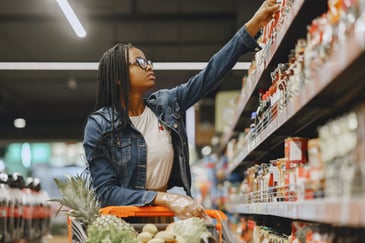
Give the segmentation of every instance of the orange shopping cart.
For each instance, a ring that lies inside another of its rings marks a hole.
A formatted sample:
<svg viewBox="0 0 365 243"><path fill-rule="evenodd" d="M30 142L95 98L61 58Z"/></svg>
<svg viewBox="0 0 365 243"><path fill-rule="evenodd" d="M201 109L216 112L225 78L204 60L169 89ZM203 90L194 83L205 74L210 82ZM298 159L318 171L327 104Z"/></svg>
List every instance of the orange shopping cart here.
<svg viewBox="0 0 365 243"><path fill-rule="evenodd" d="M136 217L160 217L167 216L169 217L174 216L174 213L166 207L158 206L145 206L141 207L135 206L111 206L100 209L100 214L110 214L121 218ZM231 235L228 225L228 218L222 211L218 210L214 210L206 209L206 213L213 219L214 223L207 225L208 230L212 233L212 237L214 238L216 243L234 243L233 237ZM84 230L81 226L79 222L69 217L68 220L68 239L69 243L85 243L87 238L86 232ZM143 225L137 224L130 224L137 230L135 231L140 231ZM167 224L160 224L157 226L160 231L166 228Z"/></svg>

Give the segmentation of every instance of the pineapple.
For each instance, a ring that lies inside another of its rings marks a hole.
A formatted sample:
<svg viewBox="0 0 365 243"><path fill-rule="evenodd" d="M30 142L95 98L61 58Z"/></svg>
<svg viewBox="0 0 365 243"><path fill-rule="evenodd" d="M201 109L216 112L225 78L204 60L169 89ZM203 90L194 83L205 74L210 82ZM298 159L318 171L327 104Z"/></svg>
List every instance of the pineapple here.
<svg viewBox="0 0 365 243"><path fill-rule="evenodd" d="M90 225L96 218L99 215L100 205L95 196L94 192L91 188L86 176L77 175L72 177L68 177L66 181L62 181L54 178L54 180L60 192L61 192L62 198L58 199L53 199L50 201L55 201L61 204L59 208L57 213L61 211L64 206L69 209L63 211L67 215L77 220L85 226Z"/></svg>
<svg viewBox="0 0 365 243"><path fill-rule="evenodd" d="M137 236L138 234L133 227L122 219L117 217L113 215L101 215L88 227L87 232L88 237L86 241L88 243L104 243L108 242L113 243L138 243Z"/></svg>
<svg viewBox="0 0 365 243"><path fill-rule="evenodd" d="M55 178L54 180L58 188L62 195L62 198L58 199L52 199L51 201L59 202L61 206L60 206L58 213L64 206L68 208L67 210L63 210L64 213L81 223L83 229L87 231L87 236L84 236L84 232L81 232L81 242L94 243L137 243L137 233L131 225L122 219L112 215L100 215L100 205L92 189L89 181L86 176L77 175L73 177L68 177L66 181L62 181ZM77 226L76 230L80 230Z"/></svg>

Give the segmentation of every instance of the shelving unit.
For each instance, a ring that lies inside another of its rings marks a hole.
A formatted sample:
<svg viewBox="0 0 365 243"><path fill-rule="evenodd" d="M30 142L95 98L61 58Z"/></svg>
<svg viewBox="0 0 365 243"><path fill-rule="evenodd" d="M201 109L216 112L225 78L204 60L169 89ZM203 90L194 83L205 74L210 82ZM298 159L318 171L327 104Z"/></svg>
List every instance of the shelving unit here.
<svg viewBox="0 0 365 243"><path fill-rule="evenodd" d="M258 60L256 70L253 79L253 83L249 85L239 98L239 102L234 113L236 115L233 119L230 126L220 139L220 150L223 150L234 133L234 130L242 113L246 110L246 107L254 92L259 85L267 86L270 72L272 69L272 65L281 61L285 61L289 52L294 46L297 39L304 36L306 31L306 26L310 23L311 19L325 11L327 1L323 0L295 0L285 21L276 35L276 38L269 43L261 52L257 53L256 58Z"/></svg>
<svg viewBox="0 0 365 243"><path fill-rule="evenodd" d="M232 202L226 205L228 210L229 211L244 214L250 214L269 215L283 217L291 219L295 219L311 221L331 224L335 224L339 226L361 227L365 227L365 198L358 198L356 199L322 199L298 202L279 202L263 203L241 204L237 202L236 203Z"/></svg>
<svg viewBox="0 0 365 243"><path fill-rule="evenodd" d="M261 153L255 153L256 149L261 149L267 145L273 137L278 135L283 130L295 130L286 128L295 123L296 133L315 122L321 120L325 119L337 113L340 109L345 109L354 102L364 96L365 82L361 82L361 78L365 78L365 70L361 67L365 62L365 43L361 43L354 33L348 37L344 46L331 56L318 72L313 73L313 78L310 85L306 85L301 93L278 115L276 119L272 120L264 130L249 144L247 149L237 155L230 163L227 172L231 173L244 161L249 160L254 160L258 161L264 157ZM323 107L313 112L314 108L319 102L319 100L326 100L327 105L332 107ZM311 116L306 120L304 115L312 108ZM358 75L352 75L355 70Z"/></svg>
<svg viewBox="0 0 365 243"><path fill-rule="evenodd" d="M270 151L263 148L268 148L273 149L282 143L284 137L291 136L298 134L313 134L316 125L351 105L363 96L364 87L364 83L361 78L365 77L365 72L362 66L365 60L364 53L364 42L353 33L346 40L338 51L334 53L318 72L312 74L313 78L311 84L306 86L304 91L291 103L279 115L256 139L249 144L247 149L238 153L230 163L227 171L228 175L243 166L243 162L248 164L269 158L267 156ZM304 36L306 33L301 33L300 29L306 30L306 27L314 17L319 15L325 11L326 7L327 1L306 1L298 0L293 3L291 11L285 23L278 33L274 43L267 49L258 54L265 57L265 61L257 61L262 64L257 66L254 81L246 92L241 93L240 101L235 112L236 116L233 121L230 127L222 136L220 142L220 149L222 152L233 135L241 114L245 112L248 113L247 103L258 86L269 86L268 80L273 67L279 63L287 61L287 55L294 46L295 41L299 38ZM313 16L308 15L308 8L315 9L320 12ZM263 57L257 57L258 60Z"/></svg>
<svg viewBox="0 0 365 243"><path fill-rule="evenodd" d="M338 48L333 50L324 63L310 74L311 79L303 88L298 96L293 98L280 113L263 128L260 133L241 150L237 152L233 159L228 162L227 176L235 172L242 172L254 163L267 162L272 159L279 158L272 154L275 149L280 148L282 155L284 151L283 142L288 136L311 137L316 137L318 127L349 110L365 100L365 28L356 29L346 33L345 41L340 41ZM254 96L254 92L260 87L270 87L270 73L278 63L288 61L287 56L294 47L296 40L300 38L305 38L306 26L316 17L327 11L327 1L309 1L295 0L284 24L271 44L256 56L256 69L253 81L246 91L242 91L239 104L236 110L236 116L231 125L222 136L220 142L220 152L225 149L229 141L234 135L239 122L241 114L250 112L247 107L250 99ZM309 221L346 227L365 227L365 196L348 197L276 202L255 202L247 203L239 198L230 200L225 206L227 211L231 213L254 215L267 215L294 220ZM311 13L314 9L316 13Z"/></svg>

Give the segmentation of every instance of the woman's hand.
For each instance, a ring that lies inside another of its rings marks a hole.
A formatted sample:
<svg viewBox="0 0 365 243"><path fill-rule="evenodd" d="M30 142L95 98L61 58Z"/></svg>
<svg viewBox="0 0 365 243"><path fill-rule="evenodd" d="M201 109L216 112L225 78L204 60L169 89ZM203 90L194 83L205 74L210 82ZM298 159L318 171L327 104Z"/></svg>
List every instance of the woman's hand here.
<svg viewBox="0 0 365 243"><path fill-rule="evenodd" d="M256 12L254 15L245 25L248 32L253 38L261 28L265 26L269 21L275 17L275 14L278 10L279 12L280 4L276 3L276 0L265 0L260 7Z"/></svg>
<svg viewBox="0 0 365 243"><path fill-rule="evenodd" d="M169 193L159 192L158 193L154 201L155 205L165 206L175 213L176 216L180 219L186 219L192 217L199 217L208 220L210 220L210 218L205 212L203 207L195 202L191 197L183 195Z"/></svg>

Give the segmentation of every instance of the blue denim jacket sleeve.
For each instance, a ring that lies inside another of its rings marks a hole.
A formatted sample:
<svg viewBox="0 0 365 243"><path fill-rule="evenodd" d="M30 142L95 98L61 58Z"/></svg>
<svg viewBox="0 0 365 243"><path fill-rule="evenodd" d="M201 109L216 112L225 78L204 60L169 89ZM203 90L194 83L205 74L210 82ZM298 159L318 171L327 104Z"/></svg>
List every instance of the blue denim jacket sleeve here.
<svg viewBox="0 0 365 243"><path fill-rule="evenodd" d="M122 187L118 178L117 173L111 162L111 158L109 158L109 149L107 145L99 142L104 132L101 127L99 122L91 118L89 118L85 127L83 144L87 160L89 164L89 169L92 180L92 185L100 202L102 207L109 206L114 206L131 205L142 206L151 204L157 193L152 191L140 190L135 190Z"/></svg>
<svg viewBox="0 0 365 243"><path fill-rule="evenodd" d="M207 65L207 66L196 75L190 78L189 81L176 87L176 93L181 107L184 111L197 102L215 89L229 72L243 54L252 51L258 51L261 49L255 39L250 36L246 30L245 26L242 26L237 32L219 51L212 56Z"/></svg>

